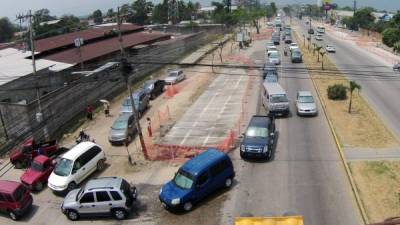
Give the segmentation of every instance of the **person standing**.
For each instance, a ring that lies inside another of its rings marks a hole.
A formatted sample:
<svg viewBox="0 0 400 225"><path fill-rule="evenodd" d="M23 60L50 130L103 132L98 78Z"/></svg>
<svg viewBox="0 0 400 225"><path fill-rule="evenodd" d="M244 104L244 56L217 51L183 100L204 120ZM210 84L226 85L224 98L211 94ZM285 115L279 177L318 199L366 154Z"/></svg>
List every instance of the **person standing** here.
<svg viewBox="0 0 400 225"><path fill-rule="evenodd" d="M109 117L110 115L110 107L108 103L105 103L104 106L104 112L106 117Z"/></svg>
<svg viewBox="0 0 400 225"><path fill-rule="evenodd" d="M152 133L151 120L148 116L147 119L147 128L149 137L152 137Z"/></svg>
<svg viewBox="0 0 400 225"><path fill-rule="evenodd" d="M87 115L87 119L92 120L93 118L93 111L94 111L93 107L89 104L88 104L86 109Z"/></svg>

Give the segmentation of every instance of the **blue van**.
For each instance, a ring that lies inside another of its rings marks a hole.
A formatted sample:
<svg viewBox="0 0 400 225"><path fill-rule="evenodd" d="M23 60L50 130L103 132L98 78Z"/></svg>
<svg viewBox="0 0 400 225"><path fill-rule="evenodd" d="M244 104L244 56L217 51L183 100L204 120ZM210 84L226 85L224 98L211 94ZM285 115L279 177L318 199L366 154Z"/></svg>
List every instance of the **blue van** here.
<svg viewBox="0 0 400 225"><path fill-rule="evenodd" d="M235 175L231 159L226 154L215 149L208 149L208 150L188 161L183 165L180 168L172 180L167 183L160 189L159 198L165 209L183 209L184 211L188 211L192 210L194 204L200 201L216 190L224 187L229 189L232 185L233 179Z"/></svg>

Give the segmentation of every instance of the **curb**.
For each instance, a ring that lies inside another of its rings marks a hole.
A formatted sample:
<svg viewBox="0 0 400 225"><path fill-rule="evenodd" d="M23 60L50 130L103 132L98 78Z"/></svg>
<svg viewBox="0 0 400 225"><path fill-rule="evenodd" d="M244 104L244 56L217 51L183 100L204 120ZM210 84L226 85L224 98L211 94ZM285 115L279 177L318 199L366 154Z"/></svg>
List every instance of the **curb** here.
<svg viewBox="0 0 400 225"><path fill-rule="evenodd" d="M317 94L318 99L321 103L325 118L327 119L330 130L334 138L335 143L339 154L346 173L348 179L350 183L352 191L355 197L356 202L364 224L368 224L369 222L365 209L363 205L356 186L352 175L346 159L337 134L335 130L334 129L333 125L327 114L325 103L320 95L319 91L312 76L310 74L310 79ZM296 33L296 37L297 41L299 40L297 31L295 31ZM302 42L297 42L300 43Z"/></svg>

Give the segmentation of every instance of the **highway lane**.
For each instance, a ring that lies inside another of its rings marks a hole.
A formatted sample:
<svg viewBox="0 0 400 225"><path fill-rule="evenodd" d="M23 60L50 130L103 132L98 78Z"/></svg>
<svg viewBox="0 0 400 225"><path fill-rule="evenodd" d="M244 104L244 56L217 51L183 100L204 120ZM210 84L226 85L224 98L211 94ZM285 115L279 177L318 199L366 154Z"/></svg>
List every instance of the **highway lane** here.
<svg viewBox="0 0 400 225"><path fill-rule="evenodd" d="M269 162L252 162L244 161L240 158L238 149L232 153L237 174L237 183L230 194L230 198L225 204L222 224L230 224L235 216L239 216L244 213L250 213L255 216L282 215L289 212L304 215L306 225L336 225L340 224L351 225L362 224L349 185L326 120L321 111L319 117L309 118L300 118L295 113L294 103L297 90L311 90L316 95L310 79L286 79L282 78L279 82L288 92L291 103L291 109L292 115L288 118L277 119L276 123L279 134L273 161ZM251 55L253 60L263 60L264 54L264 42L255 44L256 51ZM282 56L283 60L282 66L299 67L304 67L304 64L292 64L287 57ZM295 74L291 73L285 74L280 75L287 76L300 76L308 78L308 74ZM260 108L260 113L265 114L264 108L253 105L252 109L255 114L256 108ZM260 102L252 103L260 106Z"/></svg>
<svg viewBox="0 0 400 225"><path fill-rule="evenodd" d="M334 62L339 69L351 79L356 80L362 87L361 93L382 119L389 128L398 136L400 136L400 104L398 104L398 96L400 96L400 73L392 71L392 65L380 57L375 55L360 47L342 40L328 32L324 36L324 41L320 44L332 44L336 47L337 53L328 54L329 58ZM357 71L367 71L368 75L375 75L367 79L360 76ZM300 21L302 34L306 33L305 24ZM381 75L386 76L398 76L398 78L390 79L382 79Z"/></svg>

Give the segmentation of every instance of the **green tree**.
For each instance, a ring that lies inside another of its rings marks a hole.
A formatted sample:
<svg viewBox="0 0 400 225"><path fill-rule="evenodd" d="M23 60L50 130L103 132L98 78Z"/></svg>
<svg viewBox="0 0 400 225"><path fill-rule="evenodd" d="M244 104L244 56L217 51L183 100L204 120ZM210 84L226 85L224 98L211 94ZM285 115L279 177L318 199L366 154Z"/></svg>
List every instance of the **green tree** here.
<svg viewBox="0 0 400 225"><path fill-rule="evenodd" d="M333 85L329 85L327 89L328 99L335 100L345 100L347 97L347 91L346 93L347 87L341 84L335 84Z"/></svg>
<svg viewBox="0 0 400 225"><path fill-rule="evenodd" d="M358 26L362 28L370 30L371 29L373 24L374 24L375 18L372 13L373 11L373 9L369 7L367 7L356 11L353 17L353 22Z"/></svg>
<svg viewBox="0 0 400 225"><path fill-rule="evenodd" d="M101 24L103 21L103 16L102 11L98 9L99 10L94 11L92 15L92 17L94 21L94 23L99 24Z"/></svg>
<svg viewBox="0 0 400 225"><path fill-rule="evenodd" d="M56 16L51 16L49 10L45 8L38 10L34 12L34 21L36 24L40 24L40 23L49 21L54 20L58 19L57 18Z"/></svg>
<svg viewBox="0 0 400 225"><path fill-rule="evenodd" d="M388 28L384 30L382 34L382 39L383 43L390 47L393 47L394 43L400 41L400 29L396 28Z"/></svg>
<svg viewBox="0 0 400 225"><path fill-rule="evenodd" d="M153 8L152 17L152 21L156 23L167 23L168 21L168 2L167 0L163 0L163 2L159 4L158 4Z"/></svg>
<svg viewBox="0 0 400 225"><path fill-rule="evenodd" d="M340 9L340 10L347 11L353 11L353 8L349 6L345 6L341 8Z"/></svg>
<svg viewBox="0 0 400 225"><path fill-rule="evenodd" d="M133 22L141 25L145 24L149 22L149 18L148 15L151 11L152 12L154 6L153 6L152 2L151 2L144 0L137 0L132 4L132 8L134 12L133 17Z"/></svg>
<svg viewBox="0 0 400 225"><path fill-rule="evenodd" d="M116 13L113 8L112 8L108 9L108 10L106 14L107 17L111 17L111 18L116 16Z"/></svg>
<svg viewBox="0 0 400 225"><path fill-rule="evenodd" d="M277 8L275 2L271 2L270 5L272 12L274 16L277 14Z"/></svg>
<svg viewBox="0 0 400 225"><path fill-rule="evenodd" d="M0 18L0 43L4 42L8 42L13 38L15 30L15 28L14 26L7 17L2 17L4 18Z"/></svg>
<svg viewBox="0 0 400 225"><path fill-rule="evenodd" d="M395 52L400 53L400 41L396 41L398 42L394 43L393 48Z"/></svg>
<svg viewBox="0 0 400 225"><path fill-rule="evenodd" d="M354 90L361 90L361 86L357 83L354 81L350 81L349 92L350 90L350 99L349 103L348 112L351 113L352 105L352 99Z"/></svg>

